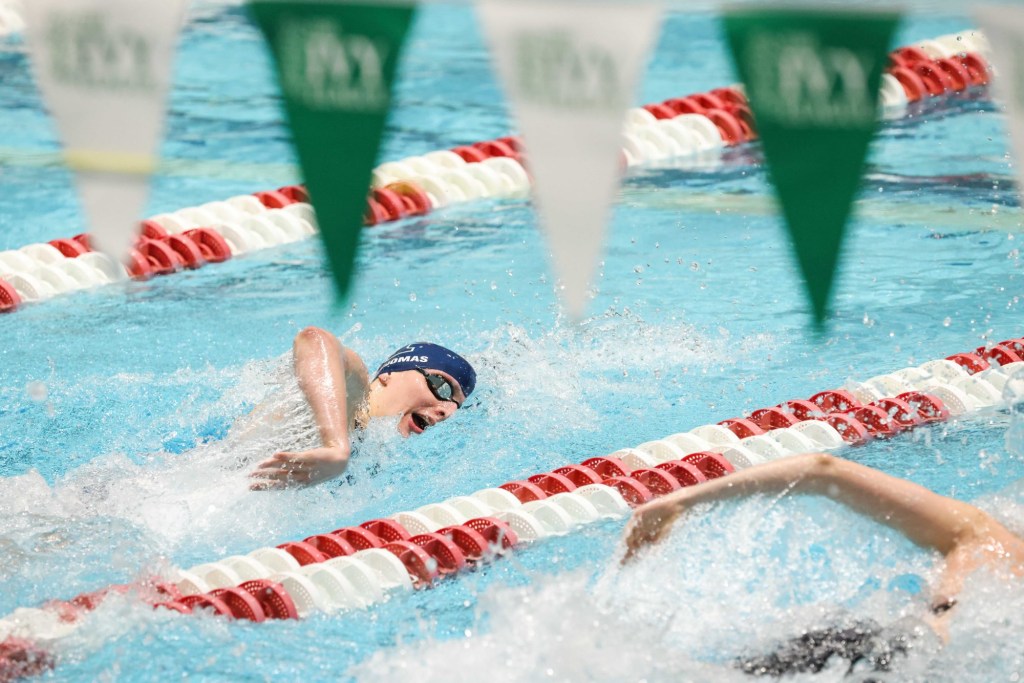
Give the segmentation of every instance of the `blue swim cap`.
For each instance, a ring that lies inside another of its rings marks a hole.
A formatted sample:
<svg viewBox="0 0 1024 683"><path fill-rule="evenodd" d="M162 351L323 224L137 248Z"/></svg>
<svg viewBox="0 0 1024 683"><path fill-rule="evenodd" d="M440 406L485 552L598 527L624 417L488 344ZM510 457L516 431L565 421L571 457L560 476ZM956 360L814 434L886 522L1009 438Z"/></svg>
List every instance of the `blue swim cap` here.
<svg viewBox="0 0 1024 683"><path fill-rule="evenodd" d="M434 369L443 371L452 376L460 385L464 394L468 397L475 388L476 376L475 371L466 359L454 352L440 345L424 342L416 342L401 348L392 354L378 369L376 375L418 369Z"/></svg>

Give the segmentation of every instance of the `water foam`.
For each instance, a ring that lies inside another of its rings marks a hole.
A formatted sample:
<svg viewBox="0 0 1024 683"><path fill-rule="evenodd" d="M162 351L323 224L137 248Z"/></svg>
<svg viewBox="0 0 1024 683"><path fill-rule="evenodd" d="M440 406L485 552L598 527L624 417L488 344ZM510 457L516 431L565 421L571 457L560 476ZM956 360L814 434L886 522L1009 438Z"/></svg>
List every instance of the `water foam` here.
<svg viewBox="0 0 1024 683"><path fill-rule="evenodd" d="M1013 680L1023 661L1019 634L1024 622L1024 586L980 573L970 579L955 613L952 644L944 648L921 620L929 600L926 584L935 577L935 555L917 550L904 539L829 502L804 497L781 502L758 498L730 505L693 511L667 540L622 569L614 556L595 575L584 572L540 577L527 587L493 586L480 596L475 624L458 639L444 640L428 635L422 641L378 651L348 672L360 681L415 680L575 681L668 680L755 681L737 669L736 658L772 651L782 641L813 629L870 618L887 628L886 633L907 635L910 646L907 656L897 656L892 673L871 673L878 680L923 681L964 681ZM786 681L844 681L850 662L833 658L822 672L795 675Z"/></svg>

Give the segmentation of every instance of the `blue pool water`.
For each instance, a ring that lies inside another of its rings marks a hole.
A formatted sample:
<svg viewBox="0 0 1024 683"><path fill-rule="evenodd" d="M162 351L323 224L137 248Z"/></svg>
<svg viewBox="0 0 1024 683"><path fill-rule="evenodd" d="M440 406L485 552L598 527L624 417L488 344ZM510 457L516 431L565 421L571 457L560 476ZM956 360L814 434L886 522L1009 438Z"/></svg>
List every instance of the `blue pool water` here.
<svg viewBox="0 0 1024 683"><path fill-rule="evenodd" d="M699 168L656 167L633 173L624 183L588 319L575 327L560 315L533 210L525 199L475 203L366 231L357 285L349 302L334 308L317 242L296 243L188 273L59 297L0 319L0 612L132 579L168 563L182 567L434 502L828 388L1024 333L1020 320L1019 211L1001 110L982 92L930 105L884 126L874 146L826 335L814 335L755 145L728 151L720 163ZM177 617L114 599L62 646L55 680L151 680L191 675L200 680L326 679L401 680L742 680L728 662L739 653L820 623L835 609L892 623L920 609L933 557L823 501L755 501L719 509L685 527L631 571L617 571L621 523L606 523L537 545L475 573L363 612L260 625ZM413 339L436 339L466 353L479 368L478 405L419 438L402 442L386 423L370 430L344 483L274 494L248 493L244 471L224 464L261 456L224 435L266 393L295 333L305 325L326 326L373 364ZM183 162L157 180L148 213L172 210L298 180L265 53L243 10L209 3L193 10L179 53L163 155ZM422 10L408 47L381 159L392 159L502 135L515 129L469 8L437 5ZM43 161L58 145L32 81L20 37L0 40L0 250L84 231L67 171ZM1018 520L1024 503L1024 444L1006 435L1014 416L994 411L846 451L842 454ZM1021 670L1022 593L981 578L967 588L954 646L938 651L925 644L904 663L898 680L991 680ZM644 78L638 103L719 87L735 80L713 15L670 14ZM910 16L896 40L901 43L954 31L970 24L964 16Z"/></svg>

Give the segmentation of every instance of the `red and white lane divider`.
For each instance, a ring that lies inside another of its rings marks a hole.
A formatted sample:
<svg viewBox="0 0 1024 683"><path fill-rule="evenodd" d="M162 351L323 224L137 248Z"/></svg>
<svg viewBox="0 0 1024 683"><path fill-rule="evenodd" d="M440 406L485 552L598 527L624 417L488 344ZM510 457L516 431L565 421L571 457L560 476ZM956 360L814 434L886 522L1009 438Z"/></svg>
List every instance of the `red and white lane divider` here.
<svg viewBox="0 0 1024 683"><path fill-rule="evenodd" d="M252 251L303 239L317 231L315 215L303 186L289 186L154 216L142 223L140 240L125 267L92 250L87 234L0 252L0 312L15 310L21 303L43 300L59 294L129 278L145 278L198 267ZM427 213L439 207L485 198L527 196L532 182L525 167L521 140L511 136L383 163L374 170L365 216L367 226ZM739 85L646 105L628 111L624 127L623 165L628 167L674 158L706 159L719 154L722 148L757 140L755 122ZM985 85L990 76L987 58L990 48L980 31L963 31L892 51L881 91L883 116L900 116L910 102Z"/></svg>
<svg viewBox="0 0 1024 683"><path fill-rule="evenodd" d="M962 91L970 87L986 85L992 75L988 61L992 49L981 31L964 31L956 34L949 34L895 50L889 56L890 64L883 78L883 101L887 107L901 106L900 92L893 81L897 81L908 103L952 92Z"/></svg>
<svg viewBox="0 0 1024 683"><path fill-rule="evenodd" d="M135 586L117 586L32 608L20 608L0 621L0 680L42 670L54 664L47 645L77 629L81 616L112 594L134 590L151 605L188 614L201 609L230 618L254 620L301 618L312 613L365 608L397 592L418 589L505 554L518 545L566 533L596 520L626 516L631 508L676 490L775 458L840 447L893 436L907 429L1003 404L1003 388L1011 375L1024 373L1024 337L892 372L752 412L746 417L728 419L519 480L378 519L204 564Z"/></svg>

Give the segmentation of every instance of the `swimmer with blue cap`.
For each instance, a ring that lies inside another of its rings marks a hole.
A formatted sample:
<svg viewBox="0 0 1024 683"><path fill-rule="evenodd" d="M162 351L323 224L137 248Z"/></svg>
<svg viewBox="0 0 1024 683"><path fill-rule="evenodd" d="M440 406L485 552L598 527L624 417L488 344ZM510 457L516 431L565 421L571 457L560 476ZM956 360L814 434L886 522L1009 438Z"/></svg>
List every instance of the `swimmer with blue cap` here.
<svg viewBox="0 0 1024 683"><path fill-rule="evenodd" d="M476 387L476 374L469 362L457 353L433 343L417 342L400 348L384 361L371 380L366 364L353 350L343 346L333 334L318 327L307 327L296 336L293 346L294 367L299 386L311 408L323 446L302 452L282 452L261 463L251 475L253 489L275 489L298 485L311 485L334 478L345 472L351 452L350 434L376 417L398 416L397 430L404 437L421 433L451 417Z"/></svg>

